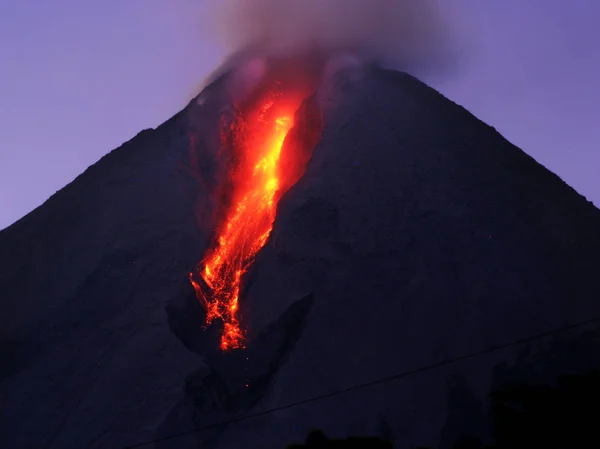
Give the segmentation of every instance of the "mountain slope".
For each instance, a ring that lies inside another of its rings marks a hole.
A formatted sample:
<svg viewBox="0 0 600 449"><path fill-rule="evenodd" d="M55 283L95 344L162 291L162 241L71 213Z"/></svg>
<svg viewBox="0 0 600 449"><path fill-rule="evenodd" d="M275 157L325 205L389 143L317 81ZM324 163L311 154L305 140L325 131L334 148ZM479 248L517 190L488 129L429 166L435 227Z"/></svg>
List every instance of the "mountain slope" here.
<svg viewBox="0 0 600 449"><path fill-rule="evenodd" d="M221 118L229 109L220 79L179 114L155 130L147 130L97 163L42 206L0 234L0 348L2 355L0 394L0 447L120 447L224 421L238 414L256 413L481 351L600 315L600 285L594 275L600 263L600 212L558 178L464 110L407 74L371 68L363 77L339 79L327 103L322 102L324 130L304 176L281 200L273 232L246 278L240 307L251 338L245 351L225 355L216 349L218 325L203 331L204 314L186 277L213 237L215 206L211 193L223 163L218 156ZM509 382L551 382L565 372L582 372L600 366L597 325L591 325L445 366L278 412L157 443L156 447L280 448L303 440L310 427L322 428L328 436L384 433L403 447L449 444L463 434L487 438L487 394ZM305 136L311 123L309 106L300 111L295 138Z"/></svg>
<svg viewBox="0 0 600 449"><path fill-rule="evenodd" d="M256 336L292 303L312 293L314 300L302 335L286 365L277 373L268 394L252 412L271 409L474 353L600 316L600 286L594 273L600 262L600 215L598 209L490 128L411 77L393 72L377 71L339 93L342 99L325 117L326 129L303 179L282 199L272 237L256 262L247 290L246 313ZM449 442L463 434L486 437L487 392L511 382L553 382L561 372L581 372L599 366L597 326L588 326L458 363L236 424L222 436L220 447L280 448L296 434L299 443L310 428L322 428L338 437L353 433L372 434L385 422L403 448Z"/></svg>

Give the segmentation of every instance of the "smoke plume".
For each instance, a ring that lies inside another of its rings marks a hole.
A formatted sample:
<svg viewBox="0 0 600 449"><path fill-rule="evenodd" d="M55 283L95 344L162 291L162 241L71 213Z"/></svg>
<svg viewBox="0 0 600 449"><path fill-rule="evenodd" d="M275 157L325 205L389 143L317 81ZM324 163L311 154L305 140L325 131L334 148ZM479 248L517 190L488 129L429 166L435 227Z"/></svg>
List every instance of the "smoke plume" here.
<svg viewBox="0 0 600 449"><path fill-rule="evenodd" d="M208 0L210 12L205 24L220 43L233 55L256 53L263 55L272 55L314 52L325 55L343 52L350 52L402 69L408 69L417 65L439 65L449 56L449 28L435 0Z"/></svg>

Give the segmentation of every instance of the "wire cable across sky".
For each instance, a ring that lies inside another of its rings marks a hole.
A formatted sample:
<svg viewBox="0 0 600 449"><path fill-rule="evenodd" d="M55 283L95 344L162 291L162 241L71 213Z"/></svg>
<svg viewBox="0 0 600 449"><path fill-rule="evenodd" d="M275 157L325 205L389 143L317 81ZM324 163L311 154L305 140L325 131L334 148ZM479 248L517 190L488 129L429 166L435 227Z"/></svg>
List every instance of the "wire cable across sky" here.
<svg viewBox="0 0 600 449"><path fill-rule="evenodd" d="M122 449L131 449L138 448L152 444L177 438L215 428L266 415L310 403L315 402L373 386L386 383L403 378L470 359L486 354L533 341L542 338L588 325L596 322L600 322L600 317L591 319L541 333L528 337L461 356L451 359L442 361L392 375L325 394L308 398L304 400L241 416L217 423L197 428L171 435L123 447Z"/></svg>

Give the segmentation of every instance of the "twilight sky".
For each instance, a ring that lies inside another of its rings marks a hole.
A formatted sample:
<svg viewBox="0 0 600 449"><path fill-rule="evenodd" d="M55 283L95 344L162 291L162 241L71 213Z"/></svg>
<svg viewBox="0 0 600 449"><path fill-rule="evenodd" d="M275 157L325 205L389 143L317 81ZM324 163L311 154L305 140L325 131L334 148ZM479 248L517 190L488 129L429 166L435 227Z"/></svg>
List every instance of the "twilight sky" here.
<svg viewBox="0 0 600 449"><path fill-rule="evenodd" d="M0 0L0 230L34 209L98 159L145 128L157 126L179 111L197 91L199 84L225 54L202 33L198 19L202 14L202 0ZM596 204L600 206L600 26L600 3L596 0L522 0L444 0L444 4L452 19L461 27L466 56L461 69L450 75L422 75L422 79L484 120Z"/></svg>

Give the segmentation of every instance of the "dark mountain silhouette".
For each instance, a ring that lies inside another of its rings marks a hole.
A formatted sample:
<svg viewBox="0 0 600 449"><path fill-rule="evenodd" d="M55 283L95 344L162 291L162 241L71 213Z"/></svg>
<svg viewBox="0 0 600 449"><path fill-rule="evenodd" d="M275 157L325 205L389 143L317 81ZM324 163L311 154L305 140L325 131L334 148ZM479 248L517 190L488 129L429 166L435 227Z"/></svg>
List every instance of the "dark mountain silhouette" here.
<svg viewBox="0 0 600 449"><path fill-rule="evenodd" d="M219 323L204 331L204 314L187 277L213 239L216 205L212 192L226 165L219 151L222 119L232 113L220 78L180 113L156 129L144 131L102 159L29 215L0 233L0 448L119 448L208 426L206 430L142 446L161 448L278 449L304 441L309 429L322 429L332 440L354 435L376 435L394 443L394 447L450 447L465 435L487 444L493 434L490 416L490 392L513 385L553 385L565 374L584 374L600 367L598 324L592 323L492 351L487 350L600 316L600 211L555 176L474 116L407 74L373 68L360 78L340 77L326 99L311 98L300 108L289 145L315 140L310 132L321 110L323 129L304 176L281 198L272 234L244 281L240 317L249 330L247 349L224 354L218 349ZM472 354L477 356L271 413L262 412ZM225 425L210 427L246 413L259 416Z"/></svg>

